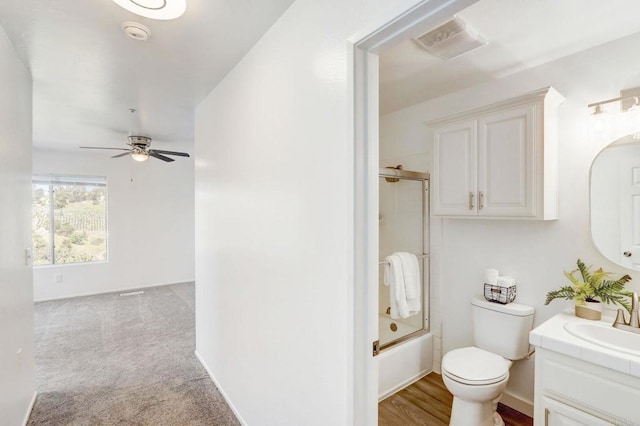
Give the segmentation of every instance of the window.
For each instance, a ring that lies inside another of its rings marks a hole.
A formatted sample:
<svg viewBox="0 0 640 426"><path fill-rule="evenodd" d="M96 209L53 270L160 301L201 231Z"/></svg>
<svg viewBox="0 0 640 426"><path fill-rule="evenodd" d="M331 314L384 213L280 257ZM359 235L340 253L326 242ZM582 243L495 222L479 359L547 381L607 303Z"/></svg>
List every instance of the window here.
<svg viewBox="0 0 640 426"><path fill-rule="evenodd" d="M103 261L107 260L106 203L106 194L107 186L106 177L69 176L49 175L47 176L34 176L32 181L33 249L34 265L45 265Z"/></svg>

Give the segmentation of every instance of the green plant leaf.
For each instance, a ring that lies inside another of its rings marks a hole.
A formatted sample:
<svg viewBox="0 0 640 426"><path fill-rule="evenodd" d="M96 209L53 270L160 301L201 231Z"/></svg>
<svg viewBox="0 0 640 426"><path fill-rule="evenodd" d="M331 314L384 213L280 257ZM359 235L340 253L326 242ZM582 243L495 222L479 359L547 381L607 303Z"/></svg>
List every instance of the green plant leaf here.
<svg viewBox="0 0 640 426"><path fill-rule="evenodd" d="M571 285L563 286L558 290L547 292L545 305L549 304L553 299L560 298L569 300L573 299L577 303L581 303L587 300L593 300L611 304L617 304L623 307L628 311L632 310L628 299L633 293L624 290L624 285L632 279L629 275L624 275L615 280L609 278L613 273L607 272L600 268L592 272L591 266L587 267L581 259L577 259L577 264L578 268L570 272L564 271L565 277L570 281ZM579 271L580 277L576 276Z"/></svg>
<svg viewBox="0 0 640 426"><path fill-rule="evenodd" d="M571 300L574 298L575 294L573 287L569 286L565 286L557 290L552 291L548 292L546 296L545 305L547 305L553 300L557 298L562 298L567 300Z"/></svg>
<svg viewBox="0 0 640 426"><path fill-rule="evenodd" d="M586 283L590 281L591 276L589 271L590 267L586 267L586 265L580 260L582 259L578 259L577 262L578 269L580 272L584 283L585 282Z"/></svg>

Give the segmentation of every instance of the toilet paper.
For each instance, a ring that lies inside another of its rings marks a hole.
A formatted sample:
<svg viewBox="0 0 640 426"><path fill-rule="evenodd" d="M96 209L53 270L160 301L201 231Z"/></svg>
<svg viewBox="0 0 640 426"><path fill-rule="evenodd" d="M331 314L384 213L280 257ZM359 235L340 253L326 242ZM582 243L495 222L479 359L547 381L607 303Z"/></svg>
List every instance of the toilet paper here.
<svg viewBox="0 0 640 426"><path fill-rule="evenodd" d="M497 285L498 283L499 272L497 269L489 268L485 270L485 283L492 285Z"/></svg>

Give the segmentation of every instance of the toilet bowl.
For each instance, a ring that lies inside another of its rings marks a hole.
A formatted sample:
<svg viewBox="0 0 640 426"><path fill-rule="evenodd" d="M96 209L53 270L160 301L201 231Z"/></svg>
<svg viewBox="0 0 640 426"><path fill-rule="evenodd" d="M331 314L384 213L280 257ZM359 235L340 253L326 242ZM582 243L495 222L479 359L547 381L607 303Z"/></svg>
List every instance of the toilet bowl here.
<svg viewBox="0 0 640 426"><path fill-rule="evenodd" d="M454 398L449 426L503 426L504 422L496 412L497 404L509 380L509 371L513 360L518 360L527 356L529 347L528 342L528 334L532 327L534 312L532 307L514 303L502 305L486 301L482 296L476 296L472 301L473 332L474 346L455 349L446 353L441 364L443 382Z"/></svg>
<svg viewBox="0 0 640 426"><path fill-rule="evenodd" d="M496 406L499 399L508 382L511 362L499 356L475 347L467 347L448 352L442 360L442 377L446 387L454 397L450 426L491 426L504 424L499 416L495 415Z"/></svg>

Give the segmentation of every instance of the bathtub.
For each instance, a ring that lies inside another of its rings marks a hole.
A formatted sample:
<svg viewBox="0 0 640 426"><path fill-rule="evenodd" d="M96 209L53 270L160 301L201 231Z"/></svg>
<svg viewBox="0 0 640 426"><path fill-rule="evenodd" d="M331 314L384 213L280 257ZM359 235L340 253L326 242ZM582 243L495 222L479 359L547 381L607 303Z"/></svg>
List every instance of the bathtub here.
<svg viewBox="0 0 640 426"><path fill-rule="evenodd" d="M381 314L379 316L379 340L382 347L383 347L388 343L404 337L414 332L419 331L418 327L407 324L401 320L393 320L389 315Z"/></svg>
<svg viewBox="0 0 640 426"><path fill-rule="evenodd" d="M377 357L378 363L379 378L378 395L380 401L432 372L433 366L433 334L425 333L394 345L387 349L383 349ZM380 315L379 322L380 326L379 335L379 341L385 342L396 338L389 336L405 332L409 326L391 319L386 315ZM396 324L398 328L396 332L389 330L392 322ZM384 332L387 338L383 339Z"/></svg>

